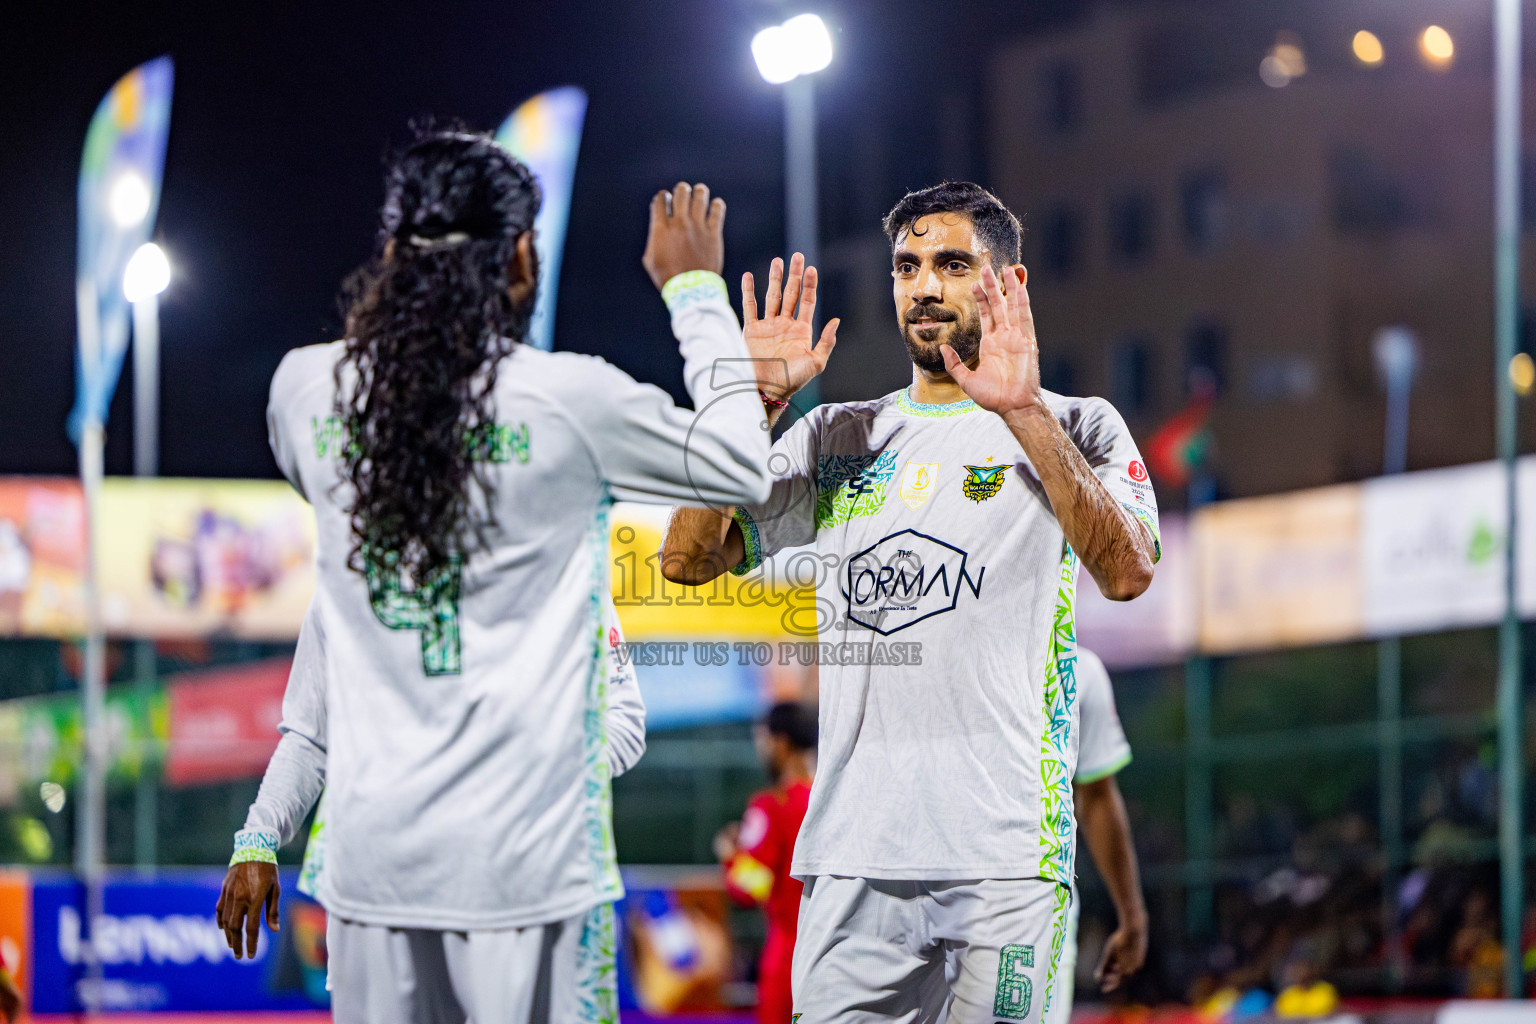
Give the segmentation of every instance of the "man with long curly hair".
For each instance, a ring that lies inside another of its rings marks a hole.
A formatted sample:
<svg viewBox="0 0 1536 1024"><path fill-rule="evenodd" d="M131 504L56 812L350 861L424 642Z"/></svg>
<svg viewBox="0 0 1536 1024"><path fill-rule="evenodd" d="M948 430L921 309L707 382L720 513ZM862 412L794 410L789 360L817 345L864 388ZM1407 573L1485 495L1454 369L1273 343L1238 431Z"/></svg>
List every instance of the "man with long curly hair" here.
<svg viewBox="0 0 1536 1024"><path fill-rule="evenodd" d="M763 500L768 492L768 439L754 365L722 283L724 204L700 184L654 196L644 265L668 304L696 414L596 358L523 346L538 280L532 228L541 197L529 171L485 135L424 132L390 163L375 255L347 283L346 339L290 352L274 376L269 414L272 448L285 475L315 506L318 532L316 609L325 624L326 860L318 895L326 909L335 1017L340 1022L584 1020L608 1016L610 1001L592 1002L585 972L602 971L603 937L584 927L589 912L621 895L607 802L606 653L602 614L608 579L607 509L614 499L723 504ZM276 833L258 828L240 832L219 915L231 943L254 953L257 918L275 886ZM769 351L791 327L782 323L755 333Z"/></svg>

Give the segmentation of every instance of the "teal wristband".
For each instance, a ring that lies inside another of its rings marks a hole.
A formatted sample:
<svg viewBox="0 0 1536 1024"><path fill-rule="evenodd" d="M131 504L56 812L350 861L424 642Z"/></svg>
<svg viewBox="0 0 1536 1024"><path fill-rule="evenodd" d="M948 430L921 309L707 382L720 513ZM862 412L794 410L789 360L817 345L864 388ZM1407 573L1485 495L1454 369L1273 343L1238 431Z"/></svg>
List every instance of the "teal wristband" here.
<svg viewBox="0 0 1536 1024"><path fill-rule="evenodd" d="M744 577L763 562L762 543L758 527L750 513L738 506L733 512L733 518L739 525L743 539L744 557L738 565L729 571L733 576Z"/></svg>
<svg viewBox="0 0 1536 1024"><path fill-rule="evenodd" d="M278 837L273 833L265 830L251 829L238 831L235 836L234 849L229 865L251 862L277 864Z"/></svg>
<svg viewBox="0 0 1536 1024"><path fill-rule="evenodd" d="M697 303L714 300L729 302L728 294L724 280L720 275L704 270L685 271L671 278L662 286L661 295L671 314L675 315Z"/></svg>

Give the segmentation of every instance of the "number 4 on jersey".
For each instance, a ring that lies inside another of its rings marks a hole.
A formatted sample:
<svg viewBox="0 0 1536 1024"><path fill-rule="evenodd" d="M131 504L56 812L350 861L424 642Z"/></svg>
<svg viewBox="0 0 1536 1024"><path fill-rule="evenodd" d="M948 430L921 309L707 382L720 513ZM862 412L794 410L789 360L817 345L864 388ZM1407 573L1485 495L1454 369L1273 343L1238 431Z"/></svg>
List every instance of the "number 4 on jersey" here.
<svg viewBox="0 0 1536 1024"><path fill-rule="evenodd" d="M456 555L448 566L414 588L405 588L402 573L390 564L375 566L370 560L366 574L372 611L382 624L393 630L415 630L421 633L422 668L427 676L454 675L461 671L461 651L459 606L462 571L461 561Z"/></svg>

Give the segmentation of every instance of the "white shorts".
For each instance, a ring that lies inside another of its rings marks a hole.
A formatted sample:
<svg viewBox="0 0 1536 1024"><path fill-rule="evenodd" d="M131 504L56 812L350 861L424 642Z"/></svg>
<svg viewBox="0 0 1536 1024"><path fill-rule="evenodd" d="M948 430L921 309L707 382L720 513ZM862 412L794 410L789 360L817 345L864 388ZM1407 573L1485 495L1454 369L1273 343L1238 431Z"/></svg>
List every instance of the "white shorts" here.
<svg viewBox="0 0 1536 1024"><path fill-rule="evenodd" d="M1047 1024L1066 1024L1070 1021L1075 995L1075 980L1078 952L1078 938L1080 910L1077 893L1075 889L1068 913L1063 952L1057 968L1059 983L1058 991L1053 994L1052 1004L1047 1013Z"/></svg>
<svg viewBox="0 0 1536 1024"><path fill-rule="evenodd" d="M587 913L562 922L516 929L458 932L427 929L401 929L355 923L331 915L327 925L328 970L335 1024L572 1024L618 1024L613 906L604 902Z"/></svg>
<svg viewBox="0 0 1536 1024"><path fill-rule="evenodd" d="M920 882L818 876L805 882L793 966L794 1011L803 1024L903 1024L1023 1022L1041 1024L1062 983L1057 966L1064 945L1070 888L1039 879Z"/></svg>

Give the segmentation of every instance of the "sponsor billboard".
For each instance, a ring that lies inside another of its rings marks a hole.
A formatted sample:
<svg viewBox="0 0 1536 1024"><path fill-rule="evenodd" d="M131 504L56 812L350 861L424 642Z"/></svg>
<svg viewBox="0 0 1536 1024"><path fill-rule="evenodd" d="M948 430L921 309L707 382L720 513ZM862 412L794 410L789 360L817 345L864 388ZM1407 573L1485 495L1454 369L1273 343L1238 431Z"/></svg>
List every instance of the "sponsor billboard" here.
<svg viewBox="0 0 1536 1024"><path fill-rule="evenodd" d="M286 483L274 481L189 480L112 478L104 483L100 521L102 616L110 633L127 636L178 637L217 635L257 639L295 639L314 587L315 526L312 510Z"/></svg>
<svg viewBox="0 0 1536 1024"><path fill-rule="evenodd" d="M65 637L79 635L84 629L85 518L83 497L78 481L66 479L34 479L15 477L0 479L0 635L17 635Z"/></svg>
<svg viewBox="0 0 1536 1024"><path fill-rule="evenodd" d="M31 1008L37 1014L81 1012L91 981L88 968L93 958L102 965L98 995L103 1009L117 1011L232 1011L313 1009L325 1005L323 943L315 945L314 922L305 917L305 908L314 905L296 893L297 872L282 872L282 931L275 936L263 927L255 959L236 961L212 915L224 873L220 870L191 870L148 879L124 876L110 877L104 890L104 913L95 921L90 942L82 921L84 889L71 875L37 875L31 882L31 913L33 922Z"/></svg>
<svg viewBox="0 0 1536 1024"><path fill-rule="evenodd" d="M670 508L622 502L614 507L610 520L611 559L610 568L613 599L627 639L771 641L815 638L818 618L815 583L837 586L828 571L807 548L782 552L742 578L726 572L704 588L685 587L667 582L662 575L658 553Z"/></svg>
<svg viewBox="0 0 1536 1024"><path fill-rule="evenodd" d="M292 659L280 658L249 664L177 675L169 685L169 739L165 767L166 780L173 786L199 785L261 775L278 743L283 699Z"/></svg>
<svg viewBox="0 0 1536 1024"><path fill-rule="evenodd" d="M0 806L13 805L21 786L34 786L44 781L67 785L74 779L83 755L83 718L78 691L56 695L23 698L0 702ZM165 695L159 689L147 692L130 685L109 688L105 702L108 773L117 780L136 779L147 755L158 749L168 735Z"/></svg>
<svg viewBox="0 0 1536 1024"><path fill-rule="evenodd" d="M1360 488L1352 484L1271 497L1226 502L1201 508L1194 517L1195 595L1200 611L1199 646L1207 652L1217 654L1276 647L1329 643L1358 637L1361 633L1362 587L1359 552L1361 513Z"/></svg>
<svg viewBox="0 0 1536 1024"><path fill-rule="evenodd" d="M1078 638L1081 645L1097 653L1110 669L1174 663L1186 658L1194 648L1197 626L1193 571L1188 524L1183 516L1169 515L1160 520L1162 553L1149 589L1132 602L1115 602L1103 597L1086 569L1079 573L1076 609Z"/></svg>
<svg viewBox="0 0 1536 1024"><path fill-rule="evenodd" d="M1502 467L1496 463L1477 464L1373 479L1363 483L1360 539L1363 577L1363 616L1365 632L1376 637L1492 623L1503 615L1505 596L1506 485Z"/></svg>

